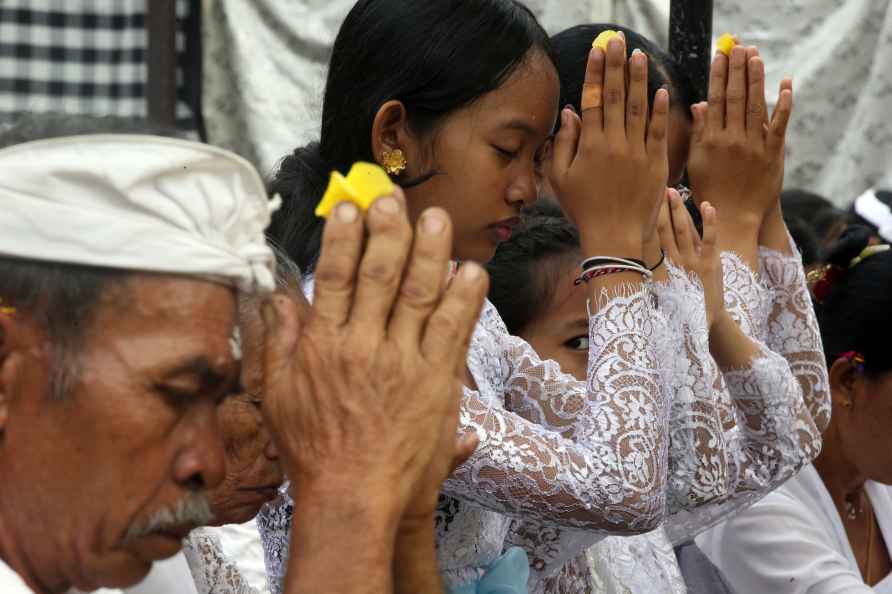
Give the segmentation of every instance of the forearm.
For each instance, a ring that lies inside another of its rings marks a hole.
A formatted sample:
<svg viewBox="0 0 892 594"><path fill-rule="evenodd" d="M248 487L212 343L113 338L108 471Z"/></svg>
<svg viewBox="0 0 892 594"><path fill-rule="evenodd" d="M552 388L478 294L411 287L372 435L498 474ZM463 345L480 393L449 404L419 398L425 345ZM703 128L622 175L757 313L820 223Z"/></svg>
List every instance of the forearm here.
<svg viewBox="0 0 892 594"><path fill-rule="evenodd" d="M395 587L395 594L442 594L443 588L435 546L435 518L432 516L408 522L403 521L397 534L393 567Z"/></svg>
<svg viewBox="0 0 892 594"><path fill-rule="evenodd" d="M759 233L758 242L760 246L776 251L785 256L790 256L794 255L786 225L784 220L781 206L779 200L766 215L760 228Z"/></svg>
<svg viewBox="0 0 892 594"><path fill-rule="evenodd" d="M722 372L726 372L730 370L747 368L761 353L761 349L754 341L743 332L739 326L726 311L724 309L710 331L710 352Z"/></svg>
<svg viewBox="0 0 892 594"><path fill-rule="evenodd" d="M755 273L759 271L758 246L758 240L760 229L760 222L745 219L735 220L728 220L719 213L718 244L720 252L731 252L737 255L747 267Z"/></svg>
<svg viewBox="0 0 892 594"><path fill-rule="evenodd" d="M292 526L290 554L284 592L288 594L308 594L322 592L333 594L389 594L393 592L393 571L394 549L399 513L388 497L371 498L369 492L352 484L341 490L329 489L328 494L319 495L295 493L294 516L299 519Z"/></svg>

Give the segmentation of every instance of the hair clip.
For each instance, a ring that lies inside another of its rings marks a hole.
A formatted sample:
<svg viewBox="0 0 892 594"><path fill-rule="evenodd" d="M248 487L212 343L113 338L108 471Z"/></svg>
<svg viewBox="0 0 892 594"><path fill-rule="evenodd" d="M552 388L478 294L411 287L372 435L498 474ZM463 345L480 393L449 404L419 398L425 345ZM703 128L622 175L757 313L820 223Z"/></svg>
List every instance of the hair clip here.
<svg viewBox="0 0 892 594"><path fill-rule="evenodd" d="M807 282L814 298L819 303L823 303L830 291L833 285L844 273L844 269L831 264L827 264L808 273L807 278Z"/></svg>
<svg viewBox="0 0 892 594"><path fill-rule="evenodd" d="M871 245L867 247L856 257L852 259L849 265L849 269L853 268L868 258L877 254L885 252L890 250L890 246L886 244L880 244L876 245Z"/></svg>
<svg viewBox="0 0 892 594"><path fill-rule="evenodd" d="M856 351L849 351L840 355L840 358L846 359L847 361L855 367L858 372L863 372L864 368L865 360L864 356Z"/></svg>

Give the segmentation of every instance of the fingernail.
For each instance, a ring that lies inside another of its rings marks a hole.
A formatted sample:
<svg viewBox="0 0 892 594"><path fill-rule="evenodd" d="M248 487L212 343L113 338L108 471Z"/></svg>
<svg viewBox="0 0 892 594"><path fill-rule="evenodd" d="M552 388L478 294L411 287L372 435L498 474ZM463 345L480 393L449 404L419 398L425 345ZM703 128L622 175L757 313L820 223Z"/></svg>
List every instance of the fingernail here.
<svg viewBox="0 0 892 594"><path fill-rule="evenodd" d="M639 48L635 48L634 50L633 48L632 55L637 55L645 53Z"/></svg>
<svg viewBox="0 0 892 594"><path fill-rule="evenodd" d="M387 215L392 215L399 212L399 203L392 197L384 197L377 200L374 204L374 208L380 212Z"/></svg>
<svg viewBox="0 0 892 594"><path fill-rule="evenodd" d="M572 104L567 104L565 107L565 109L569 109L572 113L576 113L576 109L574 105Z"/></svg>
<svg viewBox="0 0 892 594"><path fill-rule="evenodd" d="M359 212L357 206L351 202L342 202L337 205L335 211L336 217L339 222L346 223L353 223L358 217Z"/></svg>
<svg viewBox="0 0 892 594"><path fill-rule="evenodd" d="M475 264L471 263L466 263L460 267L459 274L463 280L469 281L473 281L477 280L480 276L481 272L480 267Z"/></svg>
<svg viewBox="0 0 892 594"><path fill-rule="evenodd" d="M431 235L438 235L445 229L445 222L440 214L434 213L428 213L424 215L422 223L422 229L424 233Z"/></svg>

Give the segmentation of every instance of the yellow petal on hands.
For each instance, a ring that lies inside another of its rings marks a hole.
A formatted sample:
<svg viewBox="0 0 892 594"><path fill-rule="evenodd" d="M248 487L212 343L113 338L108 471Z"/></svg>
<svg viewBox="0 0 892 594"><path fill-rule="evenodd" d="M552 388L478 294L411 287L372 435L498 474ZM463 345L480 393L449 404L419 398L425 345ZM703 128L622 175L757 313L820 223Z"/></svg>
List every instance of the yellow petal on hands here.
<svg viewBox="0 0 892 594"><path fill-rule="evenodd" d="M609 40L620 35L616 30L605 30L597 36L593 42L592 47L595 48L599 48L606 53L607 52L608 44Z"/></svg>
<svg viewBox="0 0 892 594"><path fill-rule="evenodd" d="M739 44L738 43L734 35L727 33L722 35L719 39L717 43L717 47L719 51L727 56L730 56L732 49Z"/></svg>
<svg viewBox="0 0 892 594"><path fill-rule="evenodd" d="M381 167L370 163L358 162L353 165L346 178L337 172L333 172L327 189L315 211L317 217L327 218L337 204L344 201L351 201L365 212L377 198L391 194L394 187L393 183Z"/></svg>
<svg viewBox="0 0 892 594"><path fill-rule="evenodd" d="M332 172L329 184L322 198L315 211L315 216L323 218L327 218L337 204L344 201L348 201L358 203L354 195L346 180L339 172Z"/></svg>
<svg viewBox="0 0 892 594"><path fill-rule="evenodd" d="M379 165L363 162L357 162L352 167L346 179L349 186L357 198L356 202L363 210L367 210L376 199L393 193L394 185L385 171Z"/></svg>

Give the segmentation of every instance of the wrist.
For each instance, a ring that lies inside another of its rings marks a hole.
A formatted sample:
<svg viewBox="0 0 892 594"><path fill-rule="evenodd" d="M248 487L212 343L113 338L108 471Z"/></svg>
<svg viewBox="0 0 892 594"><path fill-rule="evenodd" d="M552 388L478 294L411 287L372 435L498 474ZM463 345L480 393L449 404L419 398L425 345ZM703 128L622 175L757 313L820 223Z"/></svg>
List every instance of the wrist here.
<svg viewBox="0 0 892 594"><path fill-rule="evenodd" d="M605 235L597 237L581 237L580 242L583 258L588 258L598 256L606 256L634 260L645 261L644 254L643 243L640 238L628 237L629 236L612 237Z"/></svg>
<svg viewBox="0 0 892 594"><path fill-rule="evenodd" d="M328 592L348 592L360 594L369 594L392 591L395 534L399 516L391 507L381 504L377 497L363 498L363 491L352 484L335 495L320 500L320 490L311 489L305 490L300 486L294 489L294 505L289 557L285 592L317 592L322 583ZM344 563L344 551L350 551L350 563Z"/></svg>
<svg viewBox="0 0 892 594"><path fill-rule="evenodd" d="M767 214L760 229L758 241L759 245L782 253L788 255L793 253L791 248L787 228L779 201Z"/></svg>
<svg viewBox="0 0 892 594"><path fill-rule="evenodd" d="M391 540L399 525L404 510L404 506L391 482L371 481L365 482L354 476L350 479L330 477L317 477L313 480L303 480L299 477L292 480L289 493L293 502L295 517L308 518L317 518L316 522L324 526L329 520L345 526L365 526L377 536L388 535Z"/></svg>

